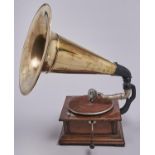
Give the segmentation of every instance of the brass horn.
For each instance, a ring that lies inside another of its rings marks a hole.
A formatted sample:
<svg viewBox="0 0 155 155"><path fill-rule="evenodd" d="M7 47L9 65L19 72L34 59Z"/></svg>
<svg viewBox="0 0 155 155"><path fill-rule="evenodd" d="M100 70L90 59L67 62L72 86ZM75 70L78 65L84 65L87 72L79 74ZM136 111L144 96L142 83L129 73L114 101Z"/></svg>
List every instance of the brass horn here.
<svg viewBox="0 0 155 155"><path fill-rule="evenodd" d="M51 19L51 7L47 4L43 4L38 10L33 19L29 29L27 37L24 44L21 60L20 69L19 81L21 93L24 95L28 94L34 87L38 79L41 72L48 72L67 73L71 73L94 74L102 74L115 75L122 76L124 81L123 87L125 91L123 93L112 95L104 95L95 91L94 89L89 90L88 95L91 102L95 100L96 96L99 95L106 99L127 99L126 103L121 110L121 113L125 113L128 109L131 103L135 97L135 86L131 84L131 75L130 71L126 68L116 63L113 63L100 56L99 56L84 48L64 38L56 33L51 32L51 25L50 27Z"/></svg>

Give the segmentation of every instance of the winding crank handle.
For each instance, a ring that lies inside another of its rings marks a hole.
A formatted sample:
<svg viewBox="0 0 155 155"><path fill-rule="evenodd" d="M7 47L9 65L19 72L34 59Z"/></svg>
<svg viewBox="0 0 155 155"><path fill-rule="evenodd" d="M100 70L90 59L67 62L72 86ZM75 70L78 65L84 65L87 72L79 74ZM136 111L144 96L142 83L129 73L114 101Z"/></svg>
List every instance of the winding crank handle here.
<svg viewBox="0 0 155 155"><path fill-rule="evenodd" d="M96 148L95 147L94 142L93 144L94 134L94 124L97 122L95 121L89 121L89 123L91 126L91 135L90 146L88 146L92 149Z"/></svg>

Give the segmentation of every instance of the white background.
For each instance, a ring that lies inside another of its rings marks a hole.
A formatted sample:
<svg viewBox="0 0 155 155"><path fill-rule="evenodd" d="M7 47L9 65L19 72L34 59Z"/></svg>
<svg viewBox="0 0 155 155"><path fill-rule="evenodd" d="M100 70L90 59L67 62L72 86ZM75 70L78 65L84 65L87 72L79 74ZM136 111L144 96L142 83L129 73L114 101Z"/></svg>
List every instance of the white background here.
<svg viewBox="0 0 155 155"><path fill-rule="evenodd" d="M155 128L154 123L154 104L152 100L154 93L154 81L155 77L154 70L154 54L155 48L154 43L155 29L155 24L154 20L155 10L154 11L155 2L152 0L145 1L141 0L141 57L141 115L141 155L150 154L154 154L154 132ZM14 147L13 142L13 137L14 133L13 126L14 110L13 106L14 102L14 92L13 87L14 79L13 72L14 68L13 61L13 51L14 43L13 39L14 33L14 8L13 1L9 0L1 1L0 12L1 19L0 22L1 27L0 31L1 37L0 36L1 46L1 59L0 64L1 68L0 83L1 87L0 92L1 96L0 109L0 123L1 121L0 128L0 142L1 146L0 150L0 154L8 155L13 154ZM27 153L30 154L31 152ZM126 154L127 152L123 153Z"/></svg>
<svg viewBox="0 0 155 155"><path fill-rule="evenodd" d="M54 74L43 74L41 75L35 88L28 96L22 96L19 89L18 81L20 58L24 41L31 21L36 11L45 2L40 0L26 1L16 0L15 3L15 90L15 155L20 155L35 154L39 155L50 154L98 154L103 153L111 155L116 154L122 155L125 154L139 154L139 106L140 102L139 97L139 21L139 0L130 0L124 1L120 0L114 1L115 0L106 1L108 0L88 1L77 0L59 1L46 1L52 6L52 30L83 46L112 61L116 61L130 69L133 76L132 82L137 86L137 97L131 106L130 110L122 117L123 121L123 126L126 145L125 147L110 147L98 146L93 151L87 146L59 146L57 143L62 125L58 120L63 103L66 95L81 95L86 94L89 88L94 88L105 93L116 93L122 91L122 79L119 77L115 77L100 75L76 75Z"/></svg>

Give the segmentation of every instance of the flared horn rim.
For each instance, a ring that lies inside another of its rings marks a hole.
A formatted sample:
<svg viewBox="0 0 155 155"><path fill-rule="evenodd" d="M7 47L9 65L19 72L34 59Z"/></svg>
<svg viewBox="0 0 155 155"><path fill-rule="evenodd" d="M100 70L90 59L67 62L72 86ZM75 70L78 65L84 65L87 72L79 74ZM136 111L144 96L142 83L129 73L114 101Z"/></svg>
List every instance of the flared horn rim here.
<svg viewBox="0 0 155 155"><path fill-rule="evenodd" d="M29 28L27 37L24 44L22 53L20 66L19 75L19 82L21 93L24 95L28 94L34 87L41 73L45 58L46 58L47 49L50 38L50 33L51 13L51 9L49 5L47 4L43 4L38 10L35 15L33 19ZM40 49L42 49L42 51L39 51L41 53L38 53L38 50ZM40 43L40 42L44 44L42 46ZM41 46L41 48L36 46ZM37 41L38 43L38 44L36 43Z"/></svg>

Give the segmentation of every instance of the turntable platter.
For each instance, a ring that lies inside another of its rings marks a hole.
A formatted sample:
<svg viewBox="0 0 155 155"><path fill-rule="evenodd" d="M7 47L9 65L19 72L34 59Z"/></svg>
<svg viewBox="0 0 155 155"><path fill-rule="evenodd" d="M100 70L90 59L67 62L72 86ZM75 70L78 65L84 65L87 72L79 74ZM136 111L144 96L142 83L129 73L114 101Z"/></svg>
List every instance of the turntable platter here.
<svg viewBox="0 0 155 155"><path fill-rule="evenodd" d="M106 100L106 101L103 99L99 97L92 103L93 102L90 102L87 95L83 96L79 96L75 97L70 100L68 110L73 113L75 114L84 115L88 115L86 116L91 115L89 116L103 114L109 111L113 108L113 103L110 101Z"/></svg>

